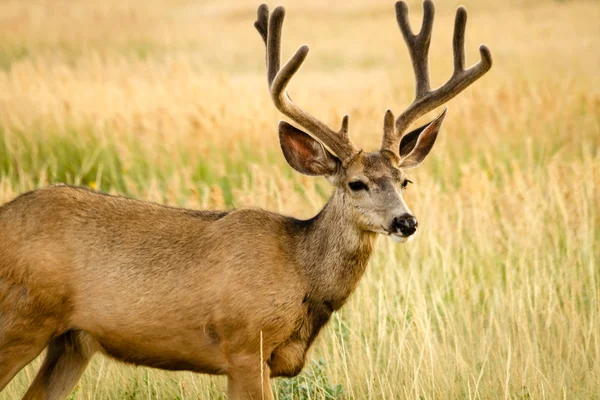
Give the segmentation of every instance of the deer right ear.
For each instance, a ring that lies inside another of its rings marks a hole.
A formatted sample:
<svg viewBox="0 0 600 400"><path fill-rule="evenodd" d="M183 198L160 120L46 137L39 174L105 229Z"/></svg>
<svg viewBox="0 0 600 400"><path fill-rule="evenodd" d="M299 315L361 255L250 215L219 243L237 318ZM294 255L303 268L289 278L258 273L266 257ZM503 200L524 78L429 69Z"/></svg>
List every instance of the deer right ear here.
<svg viewBox="0 0 600 400"><path fill-rule="evenodd" d="M419 166L424 159L429 153L435 142L440 128L446 114L446 108L440 116L429 123L412 131L402 137L399 150L399 153L402 160L399 167L407 169Z"/></svg>
<svg viewBox="0 0 600 400"><path fill-rule="evenodd" d="M304 174L314 176L333 176L337 173L341 164L339 159L326 150L322 144L304 132L282 120L279 125L279 135L281 148L286 159L289 165L297 171Z"/></svg>

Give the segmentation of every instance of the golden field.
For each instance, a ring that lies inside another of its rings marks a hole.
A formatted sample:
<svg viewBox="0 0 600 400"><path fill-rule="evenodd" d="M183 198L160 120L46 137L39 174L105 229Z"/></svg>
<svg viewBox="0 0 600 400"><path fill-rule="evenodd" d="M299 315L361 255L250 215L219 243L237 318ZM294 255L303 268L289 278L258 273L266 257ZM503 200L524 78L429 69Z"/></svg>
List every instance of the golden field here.
<svg viewBox="0 0 600 400"><path fill-rule="evenodd" d="M323 331L310 354L311 363L299 378L274 380L274 392L279 399L498 399L600 399L600 24L600 5L597 1L466 0L469 17L466 42L469 64L476 62L479 43L489 45L495 62L490 72L449 104L449 113L437 143L423 166L411 173L413 182L405 197L421 226L417 239L403 246L382 238L357 291ZM1 0L0 5L0 204L27 190L57 182L76 184L156 202L193 208L261 207L303 218L311 217L324 205L331 191L325 179L303 177L287 166L277 143L277 121L281 118L268 97L263 44L253 27L257 1L61 0ZM350 134L357 145L372 151L380 144L385 109L398 113L412 101L414 82L407 51L395 21L393 1L288 1L283 41L284 59L306 42L312 50L288 89L296 102L337 129L344 114L350 114ZM175 373L127 366L97 355L70 398L75 399L224 399L225 379L183 372ZM456 2L438 0L431 54L432 85L442 84L452 73L451 35ZM39 360L24 369L0 395L1 400L20 398L35 374ZM421 22L420 1L410 1L413 29Z"/></svg>

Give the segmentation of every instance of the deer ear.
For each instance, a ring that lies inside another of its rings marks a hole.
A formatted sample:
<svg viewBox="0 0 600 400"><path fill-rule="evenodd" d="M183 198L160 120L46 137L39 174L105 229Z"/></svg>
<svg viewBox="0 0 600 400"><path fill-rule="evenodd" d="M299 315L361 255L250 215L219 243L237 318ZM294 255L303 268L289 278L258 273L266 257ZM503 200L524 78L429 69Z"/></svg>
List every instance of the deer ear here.
<svg viewBox="0 0 600 400"><path fill-rule="evenodd" d="M309 135L297 128L281 120L279 127L279 132L280 144L284 155L289 165L297 171L304 174L314 176L318 175L331 176L336 174L341 164L339 160L325 149L323 145Z"/></svg>
<svg viewBox="0 0 600 400"><path fill-rule="evenodd" d="M402 161L400 163L400 168L407 169L414 168L420 165L421 163L429 153L435 142L440 128L446 114L447 109L445 109L440 116L429 123L414 130L402 137L400 145L399 153Z"/></svg>

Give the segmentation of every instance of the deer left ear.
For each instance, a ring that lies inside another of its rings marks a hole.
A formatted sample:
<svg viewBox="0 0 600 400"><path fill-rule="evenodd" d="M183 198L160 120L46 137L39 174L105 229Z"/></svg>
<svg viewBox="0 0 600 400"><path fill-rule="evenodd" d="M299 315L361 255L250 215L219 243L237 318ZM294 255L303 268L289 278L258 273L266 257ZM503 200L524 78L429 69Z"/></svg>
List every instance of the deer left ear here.
<svg viewBox="0 0 600 400"><path fill-rule="evenodd" d="M281 148L289 165L297 171L307 175L318 176L334 176L339 170L341 163L339 159L326 150L322 144L304 132L282 120L279 125L279 135Z"/></svg>
<svg viewBox="0 0 600 400"><path fill-rule="evenodd" d="M440 116L429 123L414 130L403 136L401 140L399 152L401 159L400 168L407 169L414 168L420 165L425 158L429 153L435 142L440 128L446 114L447 109L445 109Z"/></svg>

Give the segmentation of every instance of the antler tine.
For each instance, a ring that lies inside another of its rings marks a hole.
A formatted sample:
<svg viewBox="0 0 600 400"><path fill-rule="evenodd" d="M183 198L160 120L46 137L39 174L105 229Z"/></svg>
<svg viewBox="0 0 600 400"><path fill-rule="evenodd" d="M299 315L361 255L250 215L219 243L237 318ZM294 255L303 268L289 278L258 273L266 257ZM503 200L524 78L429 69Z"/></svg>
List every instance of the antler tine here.
<svg viewBox="0 0 600 400"><path fill-rule="evenodd" d="M269 13L269 9L267 4L261 4L257 10L257 21L255 21L254 25L257 30L261 36L265 45L267 44L268 22Z"/></svg>
<svg viewBox="0 0 600 400"><path fill-rule="evenodd" d="M388 109L385 114L384 119L384 136L388 135L392 135L394 131L394 116L391 110Z"/></svg>
<svg viewBox="0 0 600 400"><path fill-rule="evenodd" d="M268 84L270 88L274 79L280 68L280 58L281 54L280 47L280 42L283 20L285 16L285 10L281 7L276 8L269 19L269 9L267 4L261 4L257 11L257 20L254 24L262 38L266 48L265 55L266 59Z"/></svg>
<svg viewBox="0 0 600 400"><path fill-rule="evenodd" d="M271 96L275 105L278 110L303 127L313 136L330 149L343 162L352 158L359 151L348 138L348 116L343 117L341 130L337 132L312 116L293 103L286 91L287 86L291 79L301 66L308 53L308 46L304 45L300 47L294 55L284 66L280 68L282 30L285 11L283 7L278 7L269 15L268 5L264 4L258 7L257 20L254 25L263 39L266 47L266 58L268 82Z"/></svg>
<svg viewBox="0 0 600 400"><path fill-rule="evenodd" d="M453 43L454 65L454 71L460 71L464 70L465 56L465 48L464 43L466 26L467 18L467 14L466 10L463 6L459 6L456 13L454 28Z"/></svg>
<svg viewBox="0 0 600 400"><path fill-rule="evenodd" d="M486 73L492 67L492 59L490 51L484 44L479 47L481 60L469 69L464 70L465 56L464 40L467 17L466 9L462 6L457 9L455 21L453 40L454 64L454 72L450 79L442 86L434 90L430 89L427 57L431 36L434 13L434 8L432 0L425 0L423 4L424 14L422 28L418 35L412 34L408 20L408 6L400 0L396 4L396 13L398 24L406 42L413 65L416 82L416 96L412 104L396 119L395 132L383 136L382 150L388 150L397 153L399 144L403 134L410 124L423 115L450 100Z"/></svg>
<svg viewBox="0 0 600 400"><path fill-rule="evenodd" d="M400 1L396 3L396 18L408 48L412 61L416 82L416 96L421 96L430 91L428 59L428 55L431 39L435 10L432 1L426 1L423 3L424 11L423 21L421 29L417 35L412 34L408 17L408 7L404 2Z"/></svg>

